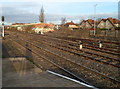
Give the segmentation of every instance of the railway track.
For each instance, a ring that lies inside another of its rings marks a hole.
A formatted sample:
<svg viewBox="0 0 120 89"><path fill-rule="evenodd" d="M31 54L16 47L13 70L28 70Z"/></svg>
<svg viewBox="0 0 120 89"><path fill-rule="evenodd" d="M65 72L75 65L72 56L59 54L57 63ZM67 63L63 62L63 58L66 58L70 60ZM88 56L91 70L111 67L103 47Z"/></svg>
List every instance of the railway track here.
<svg viewBox="0 0 120 89"><path fill-rule="evenodd" d="M119 53L120 53L119 49L120 47L120 43L108 42L106 42L102 41L103 47L101 48L99 48L98 43L98 41L96 41L88 39L84 39L72 38L58 37L57 38L68 40L75 42L81 41L80 40L84 43L85 47L92 47L90 48L101 50L101 52L104 52L116 55L120 55ZM114 44L115 46L109 46L113 44ZM106 46L106 44L107 44L107 45ZM108 46L108 44L109 44L109 45ZM116 45L117 45L118 46L116 46Z"/></svg>
<svg viewBox="0 0 120 89"><path fill-rule="evenodd" d="M41 43L42 40L42 44L51 46L52 47L62 50L69 52L75 55L82 56L90 59L95 60L101 63L110 65L115 67L120 68L119 61L120 63L120 60L116 59L117 58L113 58L106 56L105 56L95 53L88 52L86 51L80 50L77 48L73 47L66 45L68 46L59 43L57 42L56 44L55 40L53 43L51 40L45 40L39 39L39 41L36 37L35 43L37 40L37 43ZM106 61L107 62L104 61L105 59ZM111 63L114 62L116 63Z"/></svg>
<svg viewBox="0 0 120 89"><path fill-rule="evenodd" d="M102 41L103 47L101 48L98 47L98 41L100 40L93 41L95 40L87 39L73 38L59 37L51 37L53 38L64 39L62 40L71 41L73 44L76 43L78 44L78 41L81 41L79 40L83 41L84 47L90 49L99 51L108 53L120 56L120 53L119 55L120 51L119 50L120 46L118 42L114 42ZM42 36L46 36L48 35L44 35ZM35 35L34 33L33 35ZM50 37L49 35L48 37ZM114 45L112 45L113 43ZM113 46L115 45L115 47ZM20 31L20 33L21 33L21 32ZM105 45L106 44L108 45ZM117 46L116 47L116 45L117 45Z"/></svg>
<svg viewBox="0 0 120 89"><path fill-rule="evenodd" d="M41 48L38 46L34 44L29 42L29 44L31 44L36 47L46 51L53 54L58 56L59 58L60 56L54 53L49 51L50 50L46 50L42 48ZM88 68L84 66L81 67L83 67L88 69L92 71L93 72L94 71L95 73L99 73L95 71ZM108 78L115 81L117 80L111 78L107 76L107 78ZM100 73L98 74L101 75L105 77L105 75ZM62 58L68 60L68 59L61 57ZM75 65L77 64L75 63L74 63ZM81 66L80 64L78 65ZM119 82L118 80L117 82ZM27 40L27 42L28 42L28 41ZM21 41L21 43L22 43L22 42ZM70 61L70 60L69 59L69 61ZM72 63L73 63L73 62L72 61Z"/></svg>
<svg viewBox="0 0 120 89"><path fill-rule="evenodd" d="M88 82L77 76L71 72L60 66L54 62L50 60L49 60L45 57L41 55L37 52L28 47L27 47L19 42L18 40L12 39L10 37L9 41L10 40L17 43L17 45L19 45L28 50L28 51L32 51L31 52L44 60L47 60L50 64L51 62L52 66L53 67L53 65L56 67L52 68L49 68L50 71L53 71L61 74L76 80L82 82L86 84L90 84ZM35 62L33 61L31 62L34 64L39 68L40 68L38 64L32 62ZM95 89L99 89L93 86L89 85L89 87ZM22 48L21 50L23 51ZM57 71L56 69L57 67ZM47 70L49 70L47 69L45 69ZM27 41L27 43L28 43L28 42ZM30 61L31 61L31 60L30 59Z"/></svg>
<svg viewBox="0 0 120 89"><path fill-rule="evenodd" d="M83 44L83 46L84 48L93 50L103 52L108 54L112 54L118 56L120 56L119 47L118 47L115 49L109 48L111 49L103 48L99 48L98 46L94 46L89 44ZM62 39L62 41L71 43L72 46L78 46L78 38L77 40L71 39L73 40L67 39L60 38L56 37L58 38L54 37L51 37L47 36L47 37L60 40L61 39ZM42 35L45 36L47 35Z"/></svg>
<svg viewBox="0 0 120 89"><path fill-rule="evenodd" d="M118 59L106 56L101 55L96 53L84 51L83 50L79 50L78 48L71 47L67 45L68 46L61 44L57 43L59 42L55 43L55 40L53 43L50 39L50 42L49 39L47 39L49 40L44 40L44 44L45 46L45 41L46 41L46 44L52 46L50 47L54 47L68 52L72 53L72 54L85 57L95 61L97 61L101 63L110 65L115 67L120 68L119 63L120 61ZM42 40L37 41L40 43L41 41ZM37 38L32 38L35 39L37 40ZM72 49L72 51L70 50L68 49ZM64 48L59 48L62 47ZM47 43L48 42L50 43Z"/></svg>
<svg viewBox="0 0 120 89"><path fill-rule="evenodd" d="M104 39L106 43L107 42L111 42L117 44L119 40L118 41L119 36L117 37L113 37L107 38L109 37L104 36L100 36L99 34L99 36L95 36L91 35L91 37L90 35L91 39L101 40ZM113 39L112 40L109 38L113 38L114 38L114 42ZM116 40L116 38L117 38L117 39Z"/></svg>
<svg viewBox="0 0 120 89"><path fill-rule="evenodd" d="M73 47L71 52L70 48L71 49L70 47L59 44L59 42L55 43L56 42L53 43L52 41L52 44L50 40L39 40L41 39L37 40L37 37L36 40L31 42L36 43L39 45L40 44L46 45L51 47L56 48L63 51L60 52L66 51L64 52L68 52L74 55L76 55L80 57L83 56L84 58L82 59L90 60L94 60L92 61L97 62L104 65L107 64L105 65L110 65L115 67L120 68L119 63L118 65L119 61L117 59L117 64L113 63L112 63L114 60L114 58L112 62L112 57L111 60L108 60L104 58L100 59L98 56L100 55L98 54L96 54L96 59L95 57L94 59L95 56L92 55L92 57L91 54L93 53L89 53L90 55L88 55L85 53L80 54L82 53L81 52L77 52L80 50L74 49L75 51L74 50L73 52ZM33 36L32 37L34 40ZM112 74L115 75L117 74ZM109 58L108 56L107 58ZM79 61L78 59L77 61ZM105 60L107 61L104 61Z"/></svg>
<svg viewBox="0 0 120 89"><path fill-rule="evenodd" d="M118 59L118 56L115 56L115 59L114 56L110 57L109 55L108 56L106 56L102 54L103 55L95 53L95 52L93 53L93 52L88 52L88 51L86 51L85 50L83 51L83 50L80 50L78 49L79 47L77 43L74 43L71 47L70 44L69 45L62 45L62 44L58 44L59 45L72 49L73 49L77 51L81 51L81 52L84 52L89 54L96 55L96 56L104 57L104 58L102 58L103 61L105 59L107 58L107 59L111 59L107 61L111 61L111 60L114 60L119 62L120 60ZM56 40L57 41L61 39L53 38L52 37L49 37L47 38L48 41L50 40L51 41L55 44L57 44L58 42L57 43L54 40ZM67 40L61 40L65 42L67 42L70 43L71 41L67 41ZM100 49L93 49L97 51L100 51L101 52L101 50ZM43 36L41 36L44 39L44 37ZM37 37L33 39L37 39ZM73 47L73 46L77 46L77 47ZM119 65L119 63L115 65ZM48 40L48 38L51 38ZM77 44L77 45L74 45L74 44ZM53 41L51 39L53 39ZM84 46L83 46L84 49ZM87 48L90 49L90 48ZM102 51L102 52L104 52ZM66 44L66 43L65 44Z"/></svg>
<svg viewBox="0 0 120 89"><path fill-rule="evenodd" d="M59 55L49 51L49 50L41 48L38 46L34 44L27 41L28 44L31 44L36 47L46 51L54 55L56 55L56 56L66 60L74 64L74 65L78 65L79 67L83 67L84 68L97 74L97 75L101 75L101 76L109 79L113 81L113 82L117 82L120 83L120 81L117 80L112 78L113 77L110 77L98 72L86 67L74 62L70 61L71 60L64 58L66 57L59 56ZM38 55L41 55L36 53L39 53L32 50L32 52L33 52ZM55 63L52 61L51 63L53 64L53 62L55 66ZM27 47L27 49L31 51L31 49L28 49ZM60 65L59 67L63 69ZM71 75L72 73L68 71ZM20 44L20 43L19 42L19 44ZM25 46L24 45L24 47L25 47ZM42 56L42 58L43 58L43 57ZM44 59L45 59L45 58L44 57ZM77 78L78 78L78 77L77 76ZM80 77L80 79L81 79L81 78Z"/></svg>
<svg viewBox="0 0 120 89"><path fill-rule="evenodd" d="M104 43L109 44L113 44L117 45L120 44L119 42L106 41L97 39L83 39L82 40L87 41L90 42L88 41L92 42L96 42L101 41ZM79 38L73 38L61 37L61 38L65 39L63 38L74 40L81 40L81 39Z"/></svg>
<svg viewBox="0 0 120 89"><path fill-rule="evenodd" d="M119 65L120 60L118 58L109 57L109 56L101 55L96 53L93 53L93 52L88 52L88 51L86 51L85 50L83 51L83 50L80 50L78 48L75 48L75 47L71 47L67 45L67 46L60 44L54 42L54 44L57 44L56 48L59 48L57 46L62 46L62 47L65 47L65 48L61 48L62 50L70 52L71 53L78 55L80 56L86 57L96 61L95 60L104 63L104 64L110 64L111 65L119 68L120 66ZM71 52L71 51L65 50L65 48L68 48L74 50L74 52L73 51ZM46 40L47 43L49 40ZM86 54L89 54L89 55L86 55ZM80 52L82 52L82 54ZM52 43L50 42L53 45ZM84 55L83 52L84 52ZM75 52L75 51L77 51ZM76 53L76 52L78 52ZM87 53L85 54L85 53ZM93 55L91 56L91 55ZM95 57L93 58L93 57ZM37 38L36 38L37 39ZM58 39L57 40L58 40ZM44 40L45 41L45 40ZM60 49L60 48L59 49ZM94 56L93 56L94 55ZM100 58L99 58L100 57Z"/></svg>
<svg viewBox="0 0 120 89"><path fill-rule="evenodd" d="M73 65L74 67L75 65L78 66L78 67L75 68L82 67L84 69L88 71L91 73L92 72L92 74L96 74L96 75L99 75L99 77L102 76L101 78L104 77L106 79L106 78L116 83L117 82L118 85L120 83L120 81L117 80L113 78L105 75L87 67L79 64L70 60L70 59L68 59L62 56L61 56L47 49L43 48L39 46L33 42L31 43L31 41L34 41L32 40L30 41L30 42L29 41L26 41L24 39L21 39L19 40L17 39L17 43L18 43L24 46L24 47L26 47L24 43L26 43L26 42L30 44L35 48L37 48L36 50L40 50L35 53L39 53L39 51L44 50L46 53L49 53L49 56L50 54L53 55L51 56L52 60L51 61L53 62L53 61L57 61L54 58L52 58L52 56L54 55L54 56L57 56L57 59L58 59L58 56L60 59L59 60L60 63L63 60L63 61L66 61L66 63L68 62ZM51 46L54 46L55 47L55 45L51 44ZM59 64L61 67L63 64ZM67 67L72 69L72 66L71 67ZM33 52L33 49L32 49L32 52ZM94 77L95 75L93 75ZM22 41L19 41L22 40ZM40 54L37 54L40 55ZM56 63L58 63L56 62ZM84 74L86 74L84 73ZM15 41L15 40L14 40ZM24 44L24 45L23 44ZM64 64L65 65L65 64ZM82 70L83 71L83 70ZM86 71L85 71L86 72ZM91 75L92 76L92 75ZM93 78L93 77L92 77ZM104 79L103 80L104 80Z"/></svg>
<svg viewBox="0 0 120 89"><path fill-rule="evenodd" d="M98 45L98 42L101 41L103 45L104 44L103 48L104 46L104 48L107 47L109 48L107 49L111 48L110 49L112 48L113 50L117 50L118 47L119 49L119 43L118 42L116 43L112 42L108 42L100 40L96 40L86 39L81 38L83 39L78 38L74 38L66 37L55 37L58 38L68 40L77 42L78 41L80 40L84 42L83 43L89 44L90 46L90 44L95 46L97 47L99 47L95 45ZM47 36L47 35L46 34L46 36Z"/></svg>
<svg viewBox="0 0 120 89"><path fill-rule="evenodd" d="M50 38L57 41L61 40L62 42L66 42L64 44L69 44L69 46L73 47L73 46L76 47L78 49L79 45L78 45L78 42L73 42L73 41L63 40L58 38L48 37L47 38ZM102 51L98 48L98 49L95 49L95 48L88 48L88 47L87 48L86 47L84 47L84 45L83 45L83 48L86 48L86 49L94 49L95 51L97 51L97 52L99 51L99 52L101 52L101 53L105 51ZM114 59L113 57L114 57L114 54L111 53L112 54L112 57L111 58L109 56L111 55L109 55L105 57L109 57L109 59ZM118 56L117 54L115 60L117 60ZM103 54L101 55L102 56ZM110 54L108 53L108 54ZM42 36L41 36L42 37ZM48 39L49 40L49 39ZM84 50L85 51L85 50ZM95 54L95 53L94 53ZM100 55L100 54L99 54ZM105 55L105 54L104 54ZM119 60L118 61L119 61Z"/></svg>

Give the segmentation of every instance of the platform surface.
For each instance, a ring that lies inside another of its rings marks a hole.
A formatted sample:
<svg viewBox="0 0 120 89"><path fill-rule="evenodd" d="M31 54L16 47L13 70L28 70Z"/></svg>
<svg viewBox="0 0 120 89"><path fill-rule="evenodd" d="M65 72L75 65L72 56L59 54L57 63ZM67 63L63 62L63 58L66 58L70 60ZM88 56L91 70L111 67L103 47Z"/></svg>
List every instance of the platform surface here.
<svg viewBox="0 0 120 89"><path fill-rule="evenodd" d="M3 74L2 79L2 87L87 87L85 86L84 86L74 82L60 77L49 73L47 71L43 71L35 66L30 62L24 58L4 58L6 59L2 59L2 76Z"/></svg>

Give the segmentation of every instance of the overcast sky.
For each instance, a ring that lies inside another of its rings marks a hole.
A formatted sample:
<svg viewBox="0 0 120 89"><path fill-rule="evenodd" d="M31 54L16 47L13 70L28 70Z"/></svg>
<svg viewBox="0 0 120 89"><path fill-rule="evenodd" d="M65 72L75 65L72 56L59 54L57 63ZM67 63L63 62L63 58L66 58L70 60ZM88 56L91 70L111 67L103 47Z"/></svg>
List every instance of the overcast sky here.
<svg viewBox="0 0 120 89"><path fill-rule="evenodd" d="M99 0L101 1L93 0L84 0L84 3L83 0L0 0L0 15L4 15L5 16L5 20L7 24L19 22L22 23L30 23L39 22L39 16L42 5L45 11L45 20L48 24L49 22L53 23L57 23L55 24L61 23L61 18L65 16L67 21L71 21L71 20L77 23L78 23L81 21L79 20L93 18L94 16L94 5L97 4L96 9L96 17L99 18L105 18L110 17L117 18L118 14L118 1L120 0Z"/></svg>

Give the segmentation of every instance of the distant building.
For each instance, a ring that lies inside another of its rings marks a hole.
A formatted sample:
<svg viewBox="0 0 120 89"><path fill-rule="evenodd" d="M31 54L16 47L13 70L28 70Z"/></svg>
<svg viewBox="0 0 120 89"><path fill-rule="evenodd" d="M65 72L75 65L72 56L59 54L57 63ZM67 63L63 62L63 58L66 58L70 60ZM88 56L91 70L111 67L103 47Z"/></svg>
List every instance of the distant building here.
<svg viewBox="0 0 120 89"><path fill-rule="evenodd" d="M32 25L34 26L33 31L36 33L44 34L42 33L46 32L50 32L54 31L54 24L50 23L51 24L43 23L39 23Z"/></svg>
<svg viewBox="0 0 120 89"><path fill-rule="evenodd" d="M106 20L107 19L102 19L97 23L97 25L98 23L97 28L106 28L106 22L105 24Z"/></svg>
<svg viewBox="0 0 120 89"><path fill-rule="evenodd" d="M25 25L27 23L14 23L11 25Z"/></svg>
<svg viewBox="0 0 120 89"><path fill-rule="evenodd" d="M120 22L118 19L112 18L108 18L106 19L100 19L102 20L98 22L97 28L101 28L114 29L116 27L118 27L118 23Z"/></svg>
<svg viewBox="0 0 120 89"><path fill-rule="evenodd" d="M80 28L84 29L87 28L92 28L94 25L94 20L90 19L86 20L83 20L80 24Z"/></svg>
<svg viewBox="0 0 120 89"><path fill-rule="evenodd" d="M84 29L86 25L86 20L82 20L82 22L80 24L80 28Z"/></svg>
<svg viewBox="0 0 120 89"><path fill-rule="evenodd" d="M118 27L118 25L120 21L120 20L113 18L109 18L105 19L100 19L95 22L96 25L95 25L97 28L101 28L114 29L116 27ZM89 29L90 28L94 28L94 24L94 20L90 19L86 20L83 20L80 24L80 28L85 29L85 28Z"/></svg>
<svg viewBox="0 0 120 89"><path fill-rule="evenodd" d="M54 27L54 28L58 30L59 29L63 26L59 24L55 24Z"/></svg>
<svg viewBox="0 0 120 89"><path fill-rule="evenodd" d="M92 28L94 25L94 20L90 19L89 18L86 22L86 28Z"/></svg>
<svg viewBox="0 0 120 89"><path fill-rule="evenodd" d="M74 29L78 29L78 27L79 29L78 24L76 24L72 21L70 22L65 23L65 25L64 26L69 28L73 30Z"/></svg>

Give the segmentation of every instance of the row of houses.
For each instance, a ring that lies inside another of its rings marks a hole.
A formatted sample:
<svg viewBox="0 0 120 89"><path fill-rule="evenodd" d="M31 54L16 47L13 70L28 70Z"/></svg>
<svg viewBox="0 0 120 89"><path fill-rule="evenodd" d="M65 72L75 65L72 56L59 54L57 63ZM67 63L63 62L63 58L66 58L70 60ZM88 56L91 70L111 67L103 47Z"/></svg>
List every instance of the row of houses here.
<svg viewBox="0 0 120 89"><path fill-rule="evenodd" d="M54 30L54 24L50 23L49 24L45 23L15 23L11 25L11 27L15 27L17 30L22 31L26 31L28 29L33 32L38 33L44 34L42 33L47 32L55 31Z"/></svg>
<svg viewBox="0 0 120 89"><path fill-rule="evenodd" d="M80 28L84 29L85 28L93 28L95 24L95 27L100 28L113 29L116 27L118 27L118 25L120 22L120 20L113 18L108 18L106 19L100 19L96 21L92 20L93 19L83 20L80 24Z"/></svg>
<svg viewBox="0 0 120 89"><path fill-rule="evenodd" d="M113 18L109 18L105 19L100 19L96 21L95 21L91 19L86 20L82 20L79 24L72 22L74 21L68 22L62 25L60 24L61 25L56 25L51 23L47 24L48 23L15 23L8 27L8 28L12 27L16 27L17 29L18 30L23 31L27 30L25 29L27 25L28 27L29 25L32 26L32 31L36 32L37 33L41 33L45 32L54 31L54 29L59 29L63 26L71 29L87 29L85 28L89 29L94 28L94 24L96 27L97 28L101 28L112 29L116 29L114 28L119 26L118 25L120 22L120 20Z"/></svg>
<svg viewBox="0 0 120 89"><path fill-rule="evenodd" d="M78 28L83 29L87 29L94 28L94 26L97 28L101 28L112 29L116 29L114 28L119 26L118 25L120 22L120 21L114 18L109 18L105 19L100 19L96 21L92 20L93 19L83 20L79 23L81 24L74 23L73 21L65 23L64 26L69 28L72 29L80 29Z"/></svg>
<svg viewBox="0 0 120 89"><path fill-rule="evenodd" d="M54 24L50 23L49 24L45 23L40 23L32 25L35 26L33 27L35 28L31 29L37 33L39 33L43 34L45 32L50 32L54 31Z"/></svg>

